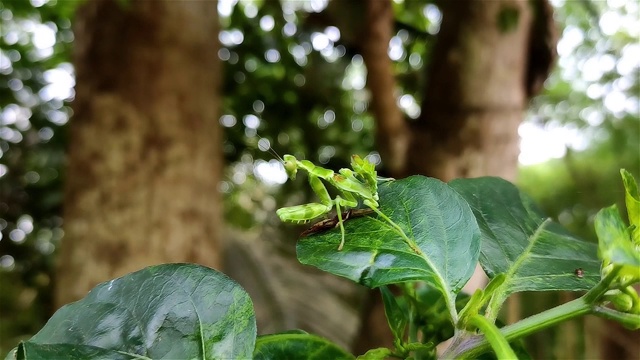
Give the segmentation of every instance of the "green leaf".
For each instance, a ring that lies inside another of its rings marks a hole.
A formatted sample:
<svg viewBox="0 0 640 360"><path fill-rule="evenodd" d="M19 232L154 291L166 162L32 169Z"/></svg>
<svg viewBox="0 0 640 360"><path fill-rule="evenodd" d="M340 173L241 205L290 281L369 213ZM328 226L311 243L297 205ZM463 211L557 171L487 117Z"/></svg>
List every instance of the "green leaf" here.
<svg viewBox="0 0 640 360"><path fill-rule="evenodd" d="M43 328L25 344L56 345L38 350L55 352L67 348L79 353L90 350L87 346L105 350L157 359L194 358L207 359L236 358L249 358L253 352L256 333L255 315L251 301L246 292L236 283L223 274L205 267L191 264L167 264L147 268L98 285L82 300L67 305L58 310ZM97 353L96 357L88 356L84 358L106 358Z"/></svg>
<svg viewBox="0 0 640 360"><path fill-rule="evenodd" d="M96 359L125 360L137 358L138 359L147 359L136 354L128 354L87 345L69 344L38 344L30 342L23 342L18 346L17 353L15 358L19 360L43 360L58 359L75 360Z"/></svg>
<svg viewBox="0 0 640 360"><path fill-rule="evenodd" d="M463 198L444 183L436 179L419 176L414 176L401 180L384 182L379 186L380 210L401 228L411 241L417 245L419 253L415 252L397 230L387 222L375 215L345 221L346 241L343 251L336 251L340 240L340 231L334 230L310 236L299 241L297 247L298 258L301 263L318 267L323 270L352 280L372 288L384 285L419 280L423 280L434 285L450 299L461 289L473 273L479 251L479 230L470 208Z"/></svg>
<svg viewBox="0 0 640 360"><path fill-rule="evenodd" d="M627 170L624 169L620 170L625 189L625 202L630 223L632 227L632 238L633 242L636 246L640 246L640 191L637 183L634 177Z"/></svg>
<svg viewBox="0 0 640 360"><path fill-rule="evenodd" d="M253 357L254 360L280 359L302 359L311 360L315 359L319 360L328 359L354 359L354 356L345 351L340 347L325 339L314 335L294 333L282 333L260 336L257 340Z"/></svg>
<svg viewBox="0 0 640 360"><path fill-rule="evenodd" d="M443 296L442 292L429 285L423 284L419 284L416 288L416 297L418 316L415 321L422 325L420 329L423 334L422 342L438 344L450 338L454 335L454 326L447 312L447 307L446 300ZM457 296L455 303L456 308L459 313L470 300L471 296L461 291Z"/></svg>
<svg viewBox="0 0 640 360"><path fill-rule="evenodd" d="M407 323L407 315L397 302L394 295L386 286L382 286L380 289L383 301L386 318L395 340L399 343L402 341Z"/></svg>
<svg viewBox="0 0 640 360"><path fill-rule="evenodd" d="M600 262L597 257L596 245L582 241L574 237L558 224L550 221L533 203L531 199L506 180L494 177L484 177L472 179L458 179L451 182L450 186L457 190L470 204L481 230L482 236L480 262L490 279L504 272L506 279L502 286L503 295L522 291L575 290L588 290L600 280ZM576 275L578 269L582 269L581 276Z"/></svg>
<svg viewBox="0 0 640 360"><path fill-rule="evenodd" d="M389 358L389 357L392 353L391 349L385 348L376 348L368 351L364 354L357 357L357 360L383 360Z"/></svg>
<svg viewBox="0 0 640 360"><path fill-rule="evenodd" d="M395 20L400 23L407 25L415 29L426 33L429 27L430 21L423 13L423 9L426 5L426 1L414 1L398 2L392 2L394 8Z"/></svg>
<svg viewBox="0 0 640 360"><path fill-rule="evenodd" d="M619 213L616 204L599 211L596 215L595 220L595 228L599 241L599 253L602 259L607 263L611 263L625 266L622 271L627 272L631 271L631 275L636 275L636 278L640 272L640 251L637 250L631 241L629 232Z"/></svg>

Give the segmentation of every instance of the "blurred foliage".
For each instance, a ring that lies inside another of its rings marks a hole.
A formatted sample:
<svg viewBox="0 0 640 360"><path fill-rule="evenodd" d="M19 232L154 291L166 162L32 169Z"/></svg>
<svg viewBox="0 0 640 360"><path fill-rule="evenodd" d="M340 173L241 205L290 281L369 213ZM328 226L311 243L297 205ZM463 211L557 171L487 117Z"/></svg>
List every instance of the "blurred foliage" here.
<svg viewBox="0 0 640 360"><path fill-rule="evenodd" d="M275 218L271 216L277 207L308 201L313 196L304 178L288 183L278 158L287 153L316 162L330 168L348 167L350 154L357 153L378 164L382 162L374 147L374 121L367 112L369 95L365 89L366 71L354 34L344 34L330 23L341 23L341 19L325 19L317 14L328 4L320 2L283 1L229 2L219 7L223 29L220 35L222 46L219 54L225 65L223 114L219 120L225 131L223 148L228 165L227 176L221 187L227 195L225 206L226 218L231 225L248 228ZM441 18L438 8L424 0L395 4L398 15L398 28L397 34L390 43L389 54L395 62L399 83L398 103L410 119L420 116L420 100L424 81L423 67L434 39L431 33L437 32ZM349 20L360 14L343 15ZM348 8L356 13L361 9Z"/></svg>
<svg viewBox="0 0 640 360"><path fill-rule="evenodd" d="M42 4L38 7L27 1L2 1L0 7L0 257L0 350L18 341L17 336L29 335L38 330L51 313L53 257L55 246L62 236L61 217L64 152L66 140L63 128L71 113L67 103L72 97L72 66L67 63L73 36L70 17L77 2L62 2L58 4ZM66 82L67 94L56 91L61 82Z"/></svg>
<svg viewBox="0 0 640 360"><path fill-rule="evenodd" d="M224 152L228 166L220 188L225 194L225 215L231 225L245 229L278 222L273 213L276 207L306 202L312 195L303 177L288 183L277 157L287 152L333 168L346 167L350 153L366 155L384 169L374 148L373 120L367 112L369 95L365 88L366 72L358 46L358 38L320 18L327 1L268 0L250 1L224 0L218 6L222 26L219 56L224 63L223 106L220 122L224 129ZM64 176L65 125L73 113L67 103L73 99L74 77L70 57L72 15L80 2L47 0L0 0L0 335L0 350L13 346L20 337L32 335L51 314L51 290L55 248L63 235L61 211ZM566 157L522 168L520 184L543 205L543 209L579 234L592 239L591 220L597 209L623 197L617 169L624 166L638 177L640 169L638 102L640 97L638 28L622 26L630 16L637 21L639 3L613 0L607 2L569 1L556 3L556 18L563 28L559 66L547 82L545 93L533 101L528 125L578 134L576 143L569 142ZM418 118L430 52L441 21L440 11L430 0L394 1L397 34L389 43L389 56L394 60L398 83L398 103L408 120ZM344 16L348 23L362 15L354 10ZM549 333L550 338L557 339L558 333Z"/></svg>
<svg viewBox="0 0 640 360"><path fill-rule="evenodd" d="M640 173L640 32L637 25L640 8L639 2L612 1L583 3L572 1L560 2L555 15L562 20L562 38L558 47L560 58L557 68L547 80L544 93L533 100L528 120L552 131L562 129L566 135L566 154L562 158L521 168L519 184L534 197L550 216L558 218L561 223L578 235L594 240L593 217L598 210L617 201L623 210L624 190L619 175L619 168L627 168L636 178Z"/></svg>
<svg viewBox="0 0 640 360"><path fill-rule="evenodd" d="M624 188L619 175L619 168L626 168L637 178L640 174L640 29L636 24L640 14L639 2L613 1L562 1L557 3L555 15L562 29L562 37L558 47L560 57L558 66L546 82L544 93L534 99L529 114L529 124L539 126L565 137L565 153L563 157L520 168L519 185L534 198L547 214L581 237L596 242L593 220L598 210L613 203L624 209ZM589 323L584 319L578 319L535 335L527 343L546 346L527 346L533 358L597 358L600 344L585 340L594 337L586 333L593 330L594 322ZM574 293L549 293L542 296L522 296L523 317L576 298Z"/></svg>

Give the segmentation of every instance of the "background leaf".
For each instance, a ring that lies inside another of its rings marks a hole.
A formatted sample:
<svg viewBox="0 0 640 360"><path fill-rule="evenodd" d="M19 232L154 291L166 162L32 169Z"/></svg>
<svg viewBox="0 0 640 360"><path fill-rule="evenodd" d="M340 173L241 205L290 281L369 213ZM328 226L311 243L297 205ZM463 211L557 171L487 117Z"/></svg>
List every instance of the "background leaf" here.
<svg viewBox="0 0 640 360"><path fill-rule="evenodd" d="M634 274L640 273L640 252L636 250L631 240L630 234L625 224L620 215L616 205L614 205L603 209L598 212L595 218L595 226L599 241L599 247L600 255L607 263L611 262L618 265L625 265L630 266Z"/></svg>
<svg viewBox="0 0 640 360"><path fill-rule="evenodd" d="M455 179L449 185L459 192L470 204L482 232L480 263L490 279L503 272L507 277L502 287L506 294L523 291L567 290L572 291L591 289L600 279L600 262L597 256L596 245L579 240L570 234L559 224L552 222L545 222L546 217L533 203L531 199L506 180L494 177L483 177L472 179ZM582 269L583 274L582 278L576 275L576 269Z"/></svg>
<svg viewBox="0 0 640 360"><path fill-rule="evenodd" d="M213 359L249 358L253 352L256 333L255 317L252 303L246 292L236 283L223 274L206 267L190 264L167 264L147 268L98 285L82 300L66 305L57 311L42 330L21 346L28 350L31 344L55 344L57 348L38 347L39 351L57 351L67 348L79 353L88 349L85 345L101 349L133 354L156 359L192 358ZM97 352L95 358L105 358Z"/></svg>
<svg viewBox="0 0 640 360"><path fill-rule="evenodd" d="M449 298L460 290L472 275L479 252L479 230L470 208L463 198L444 183L436 179L419 176L414 176L401 180L385 182L379 186L380 210L402 228L405 233L420 248L421 254L414 252L393 227L375 215L346 221L345 226L347 234L344 250L336 251L340 240L340 230L334 230L310 236L299 241L297 247L298 258L301 263L314 266L331 273L347 278L371 288L389 284L420 280L426 281L443 291Z"/></svg>
<svg viewBox="0 0 640 360"><path fill-rule="evenodd" d="M280 359L300 359L313 360L334 359L338 360L343 359L354 359L354 356L348 353L338 346L323 338L314 335L294 333L283 333L279 334L266 335L258 337L253 358L255 360Z"/></svg>
<svg viewBox="0 0 640 360"><path fill-rule="evenodd" d="M393 293L385 286L380 288L383 301L385 314L389 326L393 334L395 340L400 341L403 339L408 318L406 312L406 308L401 307L397 301Z"/></svg>
<svg viewBox="0 0 640 360"><path fill-rule="evenodd" d="M622 177L625 189L625 200L627 212L630 224L633 226L632 231L632 237L634 244L640 246L640 191L637 182L631 173L623 169L620 171Z"/></svg>

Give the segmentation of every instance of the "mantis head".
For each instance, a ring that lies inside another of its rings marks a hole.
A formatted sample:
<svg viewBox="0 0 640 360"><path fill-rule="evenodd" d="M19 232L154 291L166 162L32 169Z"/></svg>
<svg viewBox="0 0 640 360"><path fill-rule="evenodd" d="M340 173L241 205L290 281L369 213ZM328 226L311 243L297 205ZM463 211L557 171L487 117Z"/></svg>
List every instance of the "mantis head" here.
<svg viewBox="0 0 640 360"><path fill-rule="evenodd" d="M285 153L284 157L284 161L283 165L287 174L287 175L291 180L295 180L297 171L298 169L297 163L297 159L293 156Z"/></svg>
<svg viewBox="0 0 640 360"><path fill-rule="evenodd" d="M375 169L375 165L367 160L362 158L357 155L353 155L351 161L351 165L355 172L360 178L364 180L371 189L373 193L377 193L377 173Z"/></svg>
<svg viewBox="0 0 640 360"><path fill-rule="evenodd" d="M368 161L369 160L364 159L357 155L353 155L351 159L351 165L356 173L362 176L369 176L374 177L376 176L375 165Z"/></svg>

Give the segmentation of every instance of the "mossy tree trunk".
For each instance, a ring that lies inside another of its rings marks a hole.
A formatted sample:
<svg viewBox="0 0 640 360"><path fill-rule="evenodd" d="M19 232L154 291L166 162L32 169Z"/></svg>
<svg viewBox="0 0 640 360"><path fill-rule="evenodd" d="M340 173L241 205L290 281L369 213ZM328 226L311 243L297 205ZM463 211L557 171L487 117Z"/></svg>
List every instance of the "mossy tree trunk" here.
<svg viewBox="0 0 640 360"><path fill-rule="evenodd" d="M77 83L70 132L64 206L65 233L58 261L55 301L57 306L76 300L98 283L150 265L171 262L193 262L215 267L220 267L221 199L217 189L222 169L221 136L217 121L221 101L218 93L220 70L217 35L219 26L215 1L193 1L93 0L81 5L76 16L74 61Z"/></svg>

